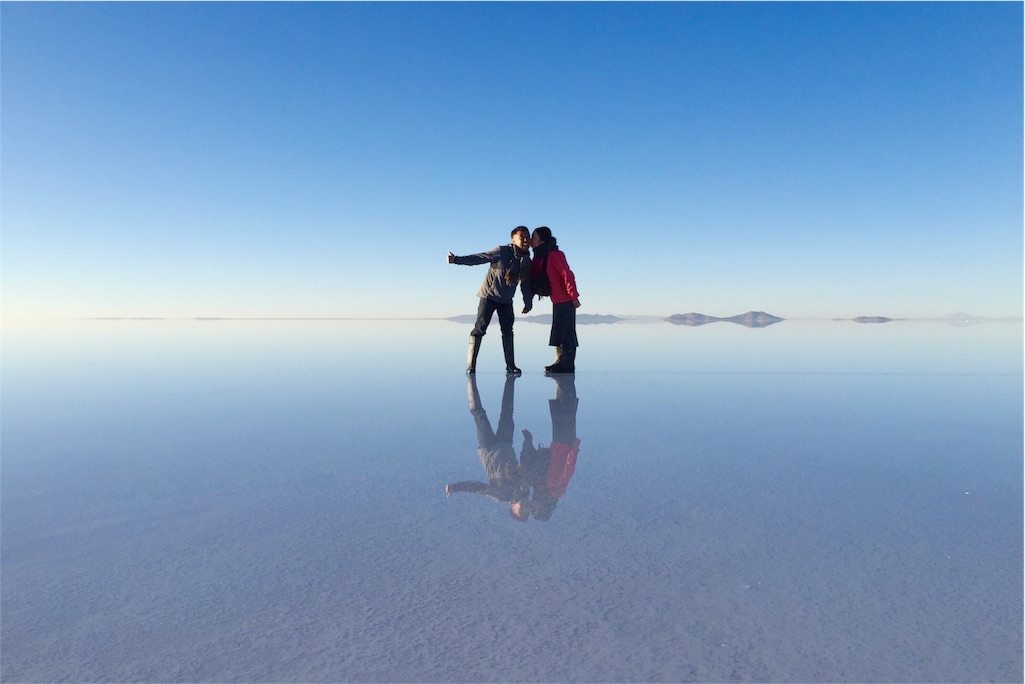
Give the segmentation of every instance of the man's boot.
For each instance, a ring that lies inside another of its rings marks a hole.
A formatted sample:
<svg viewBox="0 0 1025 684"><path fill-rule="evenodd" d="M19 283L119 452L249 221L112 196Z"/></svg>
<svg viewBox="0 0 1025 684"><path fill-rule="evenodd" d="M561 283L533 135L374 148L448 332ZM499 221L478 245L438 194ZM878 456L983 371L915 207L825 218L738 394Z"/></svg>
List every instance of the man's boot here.
<svg viewBox="0 0 1025 684"><path fill-rule="evenodd" d="M514 355L513 334L502 335L503 349L506 363L506 373L519 376L522 371L515 366Z"/></svg>
<svg viewBox="0 0 1025 684"><path fill-rule="evenodd" d="M559 373L575 373L575 362L576 348L563 347L560 362L555 365L545 372L546 374Z"/></svg>
<svg viewBox="0 0 1025 684"><path fill-rule="evenodd" d="M553 368L557 367L561 362L563 350L562 346L556 346L556 357L553 363L549 365L544 367L544 371L546 374L551 372Z"/></svg>
<svg viewBox="0 0 1025 684"><path fill-rule="evenodd" d="M476 362L480 347L482 338L479 336L471 335L469 339L469 343L467 365L466 373L469 375L475 374L475 370Z"/></svg>

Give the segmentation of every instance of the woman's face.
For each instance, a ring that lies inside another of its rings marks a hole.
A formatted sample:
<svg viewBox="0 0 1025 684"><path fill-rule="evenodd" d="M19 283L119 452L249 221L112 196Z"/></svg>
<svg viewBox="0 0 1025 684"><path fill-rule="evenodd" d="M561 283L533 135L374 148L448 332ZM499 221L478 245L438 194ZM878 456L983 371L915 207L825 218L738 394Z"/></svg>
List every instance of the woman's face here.
<svg viewBox="0 0 1025 684"><path fill-rule="evenodd" d="M532 248L536 249L541 243L541 240L537 232L538 231L534 231L531 236L530 243Z"/></svg>

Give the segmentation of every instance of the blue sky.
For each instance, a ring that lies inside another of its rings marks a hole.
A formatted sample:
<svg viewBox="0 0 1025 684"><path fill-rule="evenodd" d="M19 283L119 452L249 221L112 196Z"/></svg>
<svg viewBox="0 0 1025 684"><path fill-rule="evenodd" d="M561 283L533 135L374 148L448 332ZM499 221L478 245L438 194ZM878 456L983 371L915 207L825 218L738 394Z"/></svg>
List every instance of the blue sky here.
<svg viewBox="0 0 1025 684"><path fill-rule="evenodd" d="M577 275L584 313L664 315L693 311L724 316L758 308L784 317L931 316L960 311L989 316L1021 315L1023 304L1023 13L1022 3L482 3L224 3L4 3L0 8L3 296L4 318L64 316L447 316L474 312L483 269L447 265L444 254L478 252L505 242L515 224L551 226Z"/></svg>

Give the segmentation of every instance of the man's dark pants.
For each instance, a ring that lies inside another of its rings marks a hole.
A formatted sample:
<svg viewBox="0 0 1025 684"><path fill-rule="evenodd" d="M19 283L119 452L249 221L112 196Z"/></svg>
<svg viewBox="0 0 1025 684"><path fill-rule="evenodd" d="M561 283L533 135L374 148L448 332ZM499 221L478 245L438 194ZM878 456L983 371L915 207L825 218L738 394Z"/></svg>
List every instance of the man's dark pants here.
<svg viewBox="0 0 1025 684"><path fill-rule="evenodd" d="M479 299L479 304L476 322L470 336L480 337L484 336L494 313L498 312L500 328L503 336L511 335L514 321L514 312L512 303L502 303L484 297Z"/></svg>

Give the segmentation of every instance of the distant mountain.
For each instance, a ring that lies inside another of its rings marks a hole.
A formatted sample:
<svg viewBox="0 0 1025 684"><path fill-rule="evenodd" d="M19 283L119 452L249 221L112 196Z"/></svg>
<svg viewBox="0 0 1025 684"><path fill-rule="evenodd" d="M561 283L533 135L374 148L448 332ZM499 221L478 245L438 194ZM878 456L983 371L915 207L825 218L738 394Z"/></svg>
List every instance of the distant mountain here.
<svg viewBox="0 0 1025 684"><path fill-rule="evenodd" d="M753 328L762 328L782 321L785 319L760 311L750 311L746 313L725 318L710 316L698 313L675 314L664 319L675 325L683 325L692 327L720 321L730 322Z"/></svg>
<svg viewBox="0 0 1025 684"><path fill-rule="evenodd" d="M852 319L854 322L861 323L885 323L890 322L895 319L879 316L860 316Z"/></svg>

